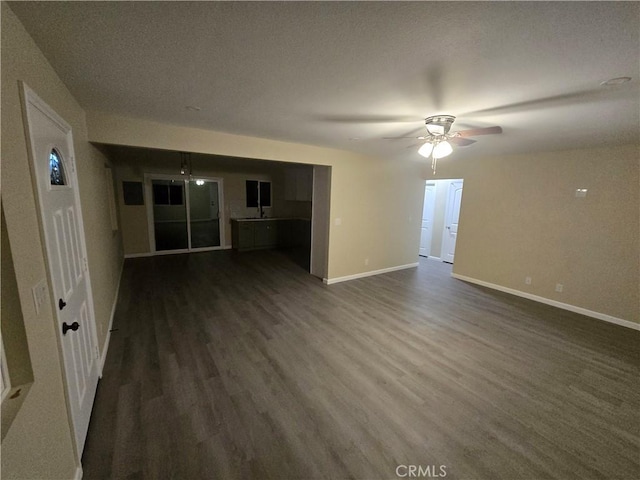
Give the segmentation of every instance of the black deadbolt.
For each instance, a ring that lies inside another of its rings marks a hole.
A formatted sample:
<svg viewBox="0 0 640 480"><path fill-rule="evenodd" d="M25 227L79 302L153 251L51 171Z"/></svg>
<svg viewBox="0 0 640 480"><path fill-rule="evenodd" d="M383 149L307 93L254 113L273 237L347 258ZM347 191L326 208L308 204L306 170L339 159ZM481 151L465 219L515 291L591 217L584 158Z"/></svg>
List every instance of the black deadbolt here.
<svg viewBox="0 0 640 480"><path fill-rule="evenodd" d="M59 309L60 310L61 310L66 306L66 302L65 302L60 298L58 303Z"/></svg>
<svg viewBox="0 0 640 480"><path fill-rule="evenodd" d="M65 322L63 322L62 329L63 335L67 335L66 334L68 330L77 331L79 327L80 326L78 322L74 322L70 325L69 325Z"/></svg>

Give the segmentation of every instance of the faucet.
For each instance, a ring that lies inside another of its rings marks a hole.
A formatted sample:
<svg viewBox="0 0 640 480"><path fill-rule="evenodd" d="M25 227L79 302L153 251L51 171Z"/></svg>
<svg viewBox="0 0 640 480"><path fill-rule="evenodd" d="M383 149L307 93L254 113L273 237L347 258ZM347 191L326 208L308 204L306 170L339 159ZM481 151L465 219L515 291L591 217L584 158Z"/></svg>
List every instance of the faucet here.
<svg viewBox="0 0 640 480"><path fill-rule="evenodd" d="M263 209L262 204L259 204L258 208L259 210L259 218L265 218L265 215Z"/></svg>

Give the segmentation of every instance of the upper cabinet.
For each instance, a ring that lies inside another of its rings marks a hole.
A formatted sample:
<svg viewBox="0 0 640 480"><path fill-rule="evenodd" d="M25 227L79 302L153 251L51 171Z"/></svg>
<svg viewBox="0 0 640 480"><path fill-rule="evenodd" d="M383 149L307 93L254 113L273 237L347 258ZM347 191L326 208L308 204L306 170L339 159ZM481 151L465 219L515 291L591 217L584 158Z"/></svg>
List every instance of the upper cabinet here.
<svg viewBox="0 0 640 480"><path fill-rule="evenodd" d="M291 168L285 172L285 200L300 201L312 201L313 172L312 168Z"/></svg>

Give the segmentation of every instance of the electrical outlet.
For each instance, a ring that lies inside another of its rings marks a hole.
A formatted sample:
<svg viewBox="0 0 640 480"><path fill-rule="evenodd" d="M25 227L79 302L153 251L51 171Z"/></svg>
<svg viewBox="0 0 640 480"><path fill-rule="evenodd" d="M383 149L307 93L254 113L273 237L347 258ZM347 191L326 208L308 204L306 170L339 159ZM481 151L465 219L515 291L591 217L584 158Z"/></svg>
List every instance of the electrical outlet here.
<svg viewBox="0 0 640 480"><path fill-rule="evenodd" d="M365 258L364 263L365 266L368 266L369 264L369 258Z"/></svg>
<svg viewBox="0 0 640 480"><path fill-rule="evenodd" d="M334 224L337 226L339 226L343 223L342 222L341 218L335 218Z"/></svg>
<svg viewBox="0 0 640 480"><path fill-rule="evenodd" d="M563 285L558 283L557 285L556 283L555 291L560 293L561 292L563 291Z"/></svg>
<svg viewBox="0 0 640 480"><path fill-rule="evenodd" d="M32 287L32 292L36 314L39 315L47 296L47 291L45 279L42 280Z"/></svg>
<svg viewBox="0 0 640 480"><path fill-rule="evenodd" d="M532 278L530 276L526 276L528 277L525 277L525 284L527 285L531 285L532 281Z"/></svg>

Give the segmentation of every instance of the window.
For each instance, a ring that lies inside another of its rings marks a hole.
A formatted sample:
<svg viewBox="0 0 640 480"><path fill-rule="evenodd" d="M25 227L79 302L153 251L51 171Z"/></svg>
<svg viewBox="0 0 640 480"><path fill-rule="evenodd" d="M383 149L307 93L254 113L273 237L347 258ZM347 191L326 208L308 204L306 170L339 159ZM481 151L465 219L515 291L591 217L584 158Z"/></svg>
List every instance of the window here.
<svg viewBox="0 0 640 480"><path fill-rule="evenodd" d="M259 195L258 197L259 182L252 180L246 180L246 207L258 207L258 203Z"/></svg>
<svg viewBox="0 0 640 480"><path fill-rule="evenodd" d="M271 182L259 182L259 191L260 205L264 207L271 207Z"/></svg>
<svg viewBox="0 0 640 480"><path fill-rule="evenodd" d="M178 185L170 184L159 184L153 183L153 189L154 205L184 205L183 185L179 184Z"/></svg>
<svg viewBox="0 0 640 480"><path fill-rule="evenodd" d="M246 207L271 207L271 182L252 180L246 180Z"/></svg>
<svg viewBox="0 0 640 480"><path fill-rule="evenodd" d="M66 185L66 175L61 155L55 148L51 150L49 159L50 181L50 185L61 186Z"/></svg>

